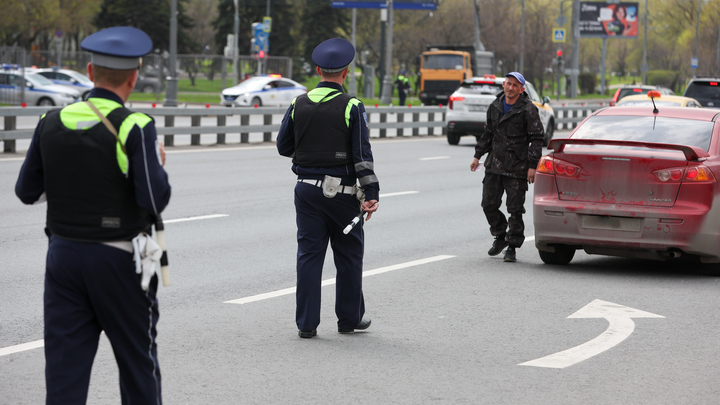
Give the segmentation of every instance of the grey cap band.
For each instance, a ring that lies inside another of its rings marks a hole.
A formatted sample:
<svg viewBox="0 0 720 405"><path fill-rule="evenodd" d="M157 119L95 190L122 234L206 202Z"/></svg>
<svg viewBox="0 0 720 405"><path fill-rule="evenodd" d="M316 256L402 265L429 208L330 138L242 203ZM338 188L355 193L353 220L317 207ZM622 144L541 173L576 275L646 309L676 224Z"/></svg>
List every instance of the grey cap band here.
<svg viewBox="0 0 720 405"><path fill-rule="evenodd" d="M140 67L140 62L141 58L137 57L132 58L111 56L92 52L91 55L91 63L94 65L112 69L123 70L127 70L136 69Z"/></svg>
<svg viewBox="0 0 720 405"><path fill-rule="evenodd" d="M320 67L321 71L328 73L335 73L340 72L348 68L350 66L348 65L345 66L341 68L331 69L327 69L321 68Z"/></svg>

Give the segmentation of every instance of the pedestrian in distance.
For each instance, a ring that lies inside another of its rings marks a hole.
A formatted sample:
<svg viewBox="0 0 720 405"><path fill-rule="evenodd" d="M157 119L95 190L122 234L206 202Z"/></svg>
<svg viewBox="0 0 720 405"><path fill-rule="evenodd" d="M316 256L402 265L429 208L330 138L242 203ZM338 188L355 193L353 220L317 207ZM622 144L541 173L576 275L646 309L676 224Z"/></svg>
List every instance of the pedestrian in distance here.
<svg viewBox="0 0 720 405"><path fill-rule="evenodd" d="M337 273L336 278L335 309L339 334L368 329L372 320L364 318L365 308L362 286L362 267L364 251L364 237L362 213L366 213L368 221L379 206L379 183L374 171L374 164L369 137L366 112L361 101L342 92L342 85L349 72L348 67L356 54L353 45L345 39L333 38L318 44L311 57L322 80L316 88L294 99L283 119L277 138L277 148L280 155L292 158L292 170L298 176L294 191L298 242L297 259L296 321L300 338L315 337L320 320L322 269L329 241L332 248ZM348 227L356 219L358 226Z"/></svg>
<svg viewBox="0 0 720 405"><path fill-rule="evenodd" d="M86 404L92 365L98 346L100 334L103 330L112 345L119 371L122 404L161 404L161 379L156 346L156 326L159 316L156 294L162 250L150 234L151 228L170 200L171 188L164 168L165 154L162 144L158 143L153 118L123 107L135 85L142 57L152 51L152 41L142 30L129 27L113 27L94 33L81 41L81 47L91 53L91 61L87 66L89 76L95 85L86 101L48 111L38 123L16 184L16 194L24 204L32 204L47 201L47 221L45 231L49 239L46 263L44 299L44 332L46 392L46 405Z"/></svg>
<svg viewBox="0 0 720 405"><path fill-rule="evenodd" d="M525 212L524 205L528 185L534 182L536 168L541 156L544 137L544 130L537 108L524 90L525 82L523 75L517 72L512 72L505 75L506 79L503 85L504 92L500 93L488 109L485 130L476 144L474 157L470 166L471 171L476 171L480 164L479 160L484 154L488 154L484 162L485 174L483 181L482 207L495 240L487 254L491 256L499 255L507 246L504 257L504 262L516 262L516 249L521 247L524 241L524 224L522 216ZM506 196L506 204L509 220L500 210L504 192Z"/></svg>
<svg viewBox="0 0 720 405"><path fill-rule="evenodd" d="M409 92L411 88L409 81L409 79L405 76L407 71L403 69L398 76L394 84L397 89L398 89L399 103L400 106L404 106L406 98L406 92Z"/></svg>

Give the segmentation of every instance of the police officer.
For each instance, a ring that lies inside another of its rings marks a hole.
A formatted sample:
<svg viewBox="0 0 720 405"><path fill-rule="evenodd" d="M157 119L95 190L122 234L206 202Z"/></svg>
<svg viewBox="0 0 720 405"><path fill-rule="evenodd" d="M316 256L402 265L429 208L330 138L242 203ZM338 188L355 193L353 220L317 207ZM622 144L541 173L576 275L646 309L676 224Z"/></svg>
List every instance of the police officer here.
<svg viewBox="0 0 720 405"><path fill-rule="evenodd" d="M544 132L537 108L524 90L525 82L523 75L517 72L507 73L503 86L504 92L500 93L488 109L485 130L477 143L474 157L470 167L473 172L479 167L479 160L482 155L489 153L484 163L485 177L483 181L483 189L482 206L495 240L488 254L492 256L498 255L507 246L503 261L516 262L516 248L521 247L524 241L524 223L522 217L528 184L534 182L535 170L541 156ZM506 203L509 219L500 211L503 193L507 194Z"/></svg>
<svg viewBox="0 0 720 405"><path fill-rule="evenodd" d="M362 265L364 250L364 238L362 221L347 234L342 231L361 211L366 212L368 221L378 207L379 183L374 171L373 157L369 140L366 112L362 103L342 92L342 85L348 74L348 66L355 56L355 49L347 40L335 38L324 41L315 48L312 57L321 80L316 88L294 100L284 116L277 139L277 147L280 155L292 158L292 170L297 176L294 197L298 230L296 320L300 338L310 338L316 335L316 329L320 322L322 269L328 242L331 242L337 272L335 309L339 333L348 333L369 328L371 320L363 317L365 311L362 287ZM364 189L364 202L360 202L362 195Z"/></svg>
<svg viewBox="0 0 720 405"><path fill-rule="evenodd" d="M119 370L122 404L161 404L161 380L156 347L156 326L159 315L156 295L158 276L146 273L153 268L143 267L139 275L133 257L140 254L130 240L143 241L143 246L152 246L143 232L150 232L154 219L168 205L171 189L163 165L165 157L162 145L158 143L153 119L141 113L135 113L123 107L135 85L142 56L152 51L152 41L143 31L129 27L114 27L92 34L82 41L81 48L91 52L88 74L95 84L86 103L77 103L50 111L42 117L36 128L16 185L16 194L24 204L48 201L46 232L49 237L44 294L44 334L46 365L47 404L85 404L91 371L101 331L105 332L113 348Z"/></svg>
<svg viewBox="0 0 720 405"><path fill-rule="evenodd" d="M405 105L406 95L406 90L410 89L409 79L405 76L407 71L403 69L398 76L394 84L398 88L399 104L401 106Z"/></svg>

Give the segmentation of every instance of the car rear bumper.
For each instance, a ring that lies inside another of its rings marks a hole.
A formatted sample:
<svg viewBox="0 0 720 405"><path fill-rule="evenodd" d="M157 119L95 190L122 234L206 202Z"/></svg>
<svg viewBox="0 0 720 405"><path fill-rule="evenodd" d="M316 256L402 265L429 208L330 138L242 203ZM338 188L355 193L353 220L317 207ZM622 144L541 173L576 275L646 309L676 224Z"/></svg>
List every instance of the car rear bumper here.
<svg viewBox="0 0 720 405"><path fill-rule="evenodd" d="M452 133L460 135L480 135L484 132L485 126L485 122L461 121L455 121L449 120L447 123L447 127L448 133Z"/></svg>
<svg viewBox="0 0 720 405"><path fill-rule="evenodd" d="M554 251L553 245L569 245L592 254L601 254L615 256L661 259L684 254L699 256L711 262L720 261L720 219L711 213L712 208L705 205L679 202L670 208L661 208L614 204L560 201L554 186L547 187L551 192L543 193L543 189L548 182L544 180L536 183L533 205L533 220L535 232L535 244L537 249L550 252Z"/></svg>

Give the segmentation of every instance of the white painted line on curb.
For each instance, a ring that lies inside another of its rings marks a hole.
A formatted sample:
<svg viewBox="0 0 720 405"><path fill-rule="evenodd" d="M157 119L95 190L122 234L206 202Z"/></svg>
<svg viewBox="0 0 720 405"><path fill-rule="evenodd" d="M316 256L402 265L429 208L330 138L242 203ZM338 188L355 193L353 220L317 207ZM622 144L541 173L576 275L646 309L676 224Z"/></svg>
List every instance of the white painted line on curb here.
<svg viewBox="0 0 720 405"><path fill-rule="evenodd" d="M435 160L450 159L450 156L438 156L434 157L429 157L419 158L419 160L424 161Z"/></svg>
<svg viewBox="0 0 720 405"><path fill-rule="evenodd" d="M406 192L402 192L388 193L378 195L381 197L388 197L404 195L415 194L419 193L419 191L404 191Z"/></svg>
<svg viewBox="0 0 720 405"><path fill-rule="evenodd" d="M214 214L212 215L199 216L191 217L174 219L168 220L163 220L164 224L180 222L191 221L197 220L210 219L229 216L229 214Z"/></svg>
<svg viewBox="0 0 720 405"><path fill-rule="evenodd" d="M44 340L42 339L36 341L25 343L4 348L0 348L0 357L11 354L43 347L44 347Z"/></svg>
<svg viewBox="0 0 720 405"><path fill-rule="evenodd" d="M404 263L383 267L376 269L363 272L363 277L370 276L387 272L425 264L437 261L444 260L455 257L450 255L440 255L432 257ZM296 287L292 287L265 293L259 294L252 296L224 302L224 303L235 304L244 304L263 300L296 293ZM336 278L324 280L323 279L322 286L325 286L335 284Z"/></svg>

